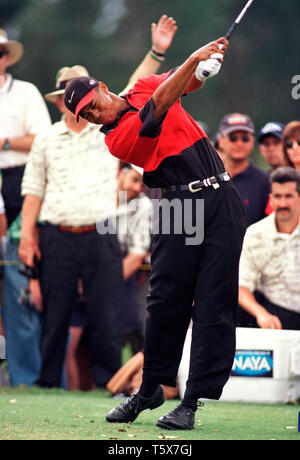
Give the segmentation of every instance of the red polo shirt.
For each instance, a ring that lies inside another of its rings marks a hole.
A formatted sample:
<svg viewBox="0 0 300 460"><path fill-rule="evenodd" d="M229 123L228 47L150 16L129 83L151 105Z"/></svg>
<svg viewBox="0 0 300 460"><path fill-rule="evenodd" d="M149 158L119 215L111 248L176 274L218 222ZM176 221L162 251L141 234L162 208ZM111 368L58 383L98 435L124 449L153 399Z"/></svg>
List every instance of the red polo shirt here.
<svg viewBox="0 0 300 460"><path fill-rule="evenodd" d="M155 119L152 95L156 89L173 72L169 72L161 75L153 75L139 80L125 96L131 107L122 113L120 119L111 125L105 125L100 129L106 135L105 140L111 154L122 160L136 165L144 169L144 182L150 187L163 187L174 184L185 184L195 180L207 178L220 173L224 171L224 166L218 154L212 146L205 133L183 108L179 99L172 105L159 124Z"/></svg>

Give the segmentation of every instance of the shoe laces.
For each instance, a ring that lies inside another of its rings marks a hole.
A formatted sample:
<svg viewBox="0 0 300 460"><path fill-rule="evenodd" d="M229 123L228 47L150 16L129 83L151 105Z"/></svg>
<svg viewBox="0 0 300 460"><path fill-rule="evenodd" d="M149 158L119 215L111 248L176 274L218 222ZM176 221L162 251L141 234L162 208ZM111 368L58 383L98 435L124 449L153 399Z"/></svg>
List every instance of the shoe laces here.
<svg viewBox="0 0 300 460"><path fill-rule="evenodd" d="M132 409L135 409L135 412L137 412L139 403L139 399L137 394L135 393L124 400L122 404L125 410L126 409L128 408L131 412Z"/></svg>
<svg viewBox="0 0 300 460"><path fill-rule="evenodd" d="M180 404L178 404L172 412L175 414L180 414L181 412L187 410L185 409L190 409L192 412L192 409L187 407L188 406L183 406L181 402Z"/></svg>
<svg viewBox="0 0 300 460"><path fill-rule="evenodd" d="M197 410L202 408L204 405L204 403L202 401L198 400L197 401Z"/></svg>

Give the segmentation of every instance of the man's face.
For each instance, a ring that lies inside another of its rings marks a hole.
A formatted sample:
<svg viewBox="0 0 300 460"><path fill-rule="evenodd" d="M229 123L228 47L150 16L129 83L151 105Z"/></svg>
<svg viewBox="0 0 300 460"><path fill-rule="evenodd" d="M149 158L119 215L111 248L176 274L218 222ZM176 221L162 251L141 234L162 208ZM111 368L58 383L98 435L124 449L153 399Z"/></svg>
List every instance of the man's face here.
<svg viewBox="0 0 300 460"><path fill-rule="evenodd" d="M0 44L0 76L5 74L9 63L9 56L6 49L2 46ZM3 54L4 53L6 54Z"/></svg>
<svg viewBox="0 0 300 460"><path fill-rule="evenodd" d="M80 116L85 119L92 123L99 125L106 124L111 124L118 118L118 114L117 109L114 102L111 97L107 87L104 83L100 82L98 87L96 88L94 97L92 101L85 107L80 111Z"/></svg>
<svg viewBox="0 0 300 460"><path fill-rule="evenodd" d="M270 196L271 200L271 205L276 215L277 221L282 223L291 221L300 217L300 196L297 190L297 186L296 182L287 182L283 184L277 183L272 183L272 187Z"/></svg>
<svg viewBox="0 0 300 460"><path fill-rule="evenodd" d="M285 166L286 162L284 156L283 145L280 139L272 135L268 135L263 137L259 145L260 151L263 157L269 165L273 168L277 168L281 166Z"/></svg>
<svg viewBox="0 0 300 460"><path fill-rule="evenodd" d="M246 131L239 130L225 135L221 135L219 139L219 144L224 153L225 157L233 161L239 161L247 159L250 155L254 147L255 140L253 134Z"/></svg>
<svg viewBox="0 0 300 460"><path fill-rule="evenodd" d="M138 172L133 169L125 169L120 171L119 176L119 191L125 191L127 194L127 200L129 201L133 199L138 197L138 195L142 192L144 185L143 186L142 176Z"/></svg>

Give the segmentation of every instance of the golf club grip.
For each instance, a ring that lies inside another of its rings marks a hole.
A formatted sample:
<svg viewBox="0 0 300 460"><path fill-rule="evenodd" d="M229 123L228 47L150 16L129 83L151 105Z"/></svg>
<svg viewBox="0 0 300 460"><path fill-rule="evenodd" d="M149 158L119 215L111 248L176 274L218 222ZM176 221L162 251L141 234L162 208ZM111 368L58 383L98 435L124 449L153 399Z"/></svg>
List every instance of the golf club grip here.
<svg viewBox="0 0 300 460"><path fill-rule="evenodd" d="M234 22L228 31L225 36L226 39L229 40L234 32L238 24L239 23ZM203 72L203 76L207 77L209 76L209 72L205 71Z"/></svg>
<svg viewBox="0 0 300 460"><path fill-rule="evenodd" d="M226 39L229 40L234 32L238 24L239 23L234 22L228 31L225 36ZM209 77L209 72L205 71L203 72L203 76L207 77L208 75Z"/></svg>
<svg viewBox="0 0 300 460"><path fill-rule="evenodd" d="M229 40L234 32L238 24L237 22L234 22L228 31L225 36L226 39Z"/></svg>

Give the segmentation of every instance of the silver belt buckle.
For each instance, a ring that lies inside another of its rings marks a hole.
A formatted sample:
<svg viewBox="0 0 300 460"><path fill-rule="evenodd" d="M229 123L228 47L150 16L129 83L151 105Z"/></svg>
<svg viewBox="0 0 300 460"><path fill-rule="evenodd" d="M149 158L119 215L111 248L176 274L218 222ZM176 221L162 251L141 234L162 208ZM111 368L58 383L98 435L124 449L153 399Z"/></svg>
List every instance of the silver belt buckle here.
<svg viewBox="0 0 300 460"><path fill-rule="evenodd" d="M215 190L219 188L220 188L220 186L215 176L211 176L213 177L209 178L210 184Z"/></svg>
<svg viewBox="0 0 300 460"><path fill-rule="evenodd" d="M202 187L199 187L195 189L192 188L193 185L198 183L201 181L195 181L193 182L192 182L188 184L188 188L191 193L195 193L201 191L202 189Z"/></svg>

